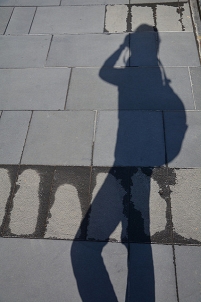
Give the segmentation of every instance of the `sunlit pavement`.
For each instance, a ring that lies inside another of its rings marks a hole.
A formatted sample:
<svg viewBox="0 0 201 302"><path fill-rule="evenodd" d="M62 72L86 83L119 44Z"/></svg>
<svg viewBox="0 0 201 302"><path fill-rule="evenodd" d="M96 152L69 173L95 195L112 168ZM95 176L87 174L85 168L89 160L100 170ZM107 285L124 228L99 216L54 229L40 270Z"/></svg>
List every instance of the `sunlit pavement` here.
<svg viewBox="0 0 201 302"><path fill-rule="evenodd" d="M0 285L0 302L32 301L74 301L179 302L196 302L201 300L201 143L201 69L198 49L200 21L196 17L196 2L140 0L84 0L0 0L0 158L0 264L1 268Z"/></svg>

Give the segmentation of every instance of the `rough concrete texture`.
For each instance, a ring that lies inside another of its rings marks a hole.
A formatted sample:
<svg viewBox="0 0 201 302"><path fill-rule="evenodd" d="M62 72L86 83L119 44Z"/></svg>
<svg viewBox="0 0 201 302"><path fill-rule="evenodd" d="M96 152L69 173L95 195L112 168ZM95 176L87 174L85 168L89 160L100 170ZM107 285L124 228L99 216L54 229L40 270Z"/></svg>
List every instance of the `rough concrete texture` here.
<svg viewBox="0 0 201 302"><path fill-rule="evenodd" d="M70 7L65 6L61 7L54 7L38 8L32 25L31 32L33 34L58 34L71 33L69 34L94 33L103 33L103 23L105 10L105 6L68 6Z"/></svg>
<svg viewBox="0 0 201 302"><path fill-rule="evenodd" d="M174 186L170 186L171 190L171 196L172 212L174 229L177 234L185 238L190 239L201 241L201 222L200 218L201 208L201 169L175 169L176 175L176 183ZM177 237L175 237L175 242L177 242Z"/></svg>
<svg viewBox="0 0 201 302"><path fill-rule="evenodd" d="M48 238L50 237L54 238L67 239L73 239L77 236L79 236L78 230L82 219L82 215L78 193L74 186L68 184L64 184L58 188L55 194L55 198L54 203L50 211L50 217L48 221L47 227L47 231L44 238Z"/></svg>
<svg viewBox="0 0 201 302"><path fill-rule="evenodd" d="M10 195L11 183L9 175L8 170L3 168L0 168L0 184L1 182L0 191L0 225L2 224L5 213L5 210L8 199Z"/></svg>
<svg viewBox="0 0 201 302"><path fill-rule="evenodd" d="M6 34L28 34L31 26L32 22L36 9L35 7L15 7L10 21L6 30Z"/></svg>
<svg viewBox="0 0 201 302"><path fill-rule="evenodd" d="M17 187L17 191L13 199L13 208L11 214L10 228L12 233L16 235L31 234L35 231L38 214L39 204L40 202L38 194L39 190L40 176L35 170L27 169L19 175L17 183L16 182Z"/></svg>
<svg viewBox="0 0 201 302"><path fill-rule="evenodd" d="M110 33L121 32L129 32L138 30L153 31L155 26L159 31L193 31L189 7L188 3L176 4L152 4L146 4L138 5L134 5L130 7L127 5L107 5L106 9L105 26L105 31ZM150 25L150 28L144 28L140 27L143 23Z"/></svg>
<svg viewBox="0 0 201 302"><path fill-rule="evenodd" d="M123 201L124 197L127 193L118 180L112 175L108 173L99 173L96 177L96 185L94 189L92 194L92 198L91 211L89 215L89 223L87 235L88 240L100 240L120 241L125 240L128 236L127 232L128 218L125 214Z"/></svg>
<svg viewBox="0 0 201 302"><path fill-rule="evenodd" d="M153 235L157 232L164 231L166 224L166 203L159 193L160 192L160 188L156 181L151 177L142 172L139 168L138 172L134 174L132 178L131 197L131 201L133 204L135 209L140 212L144 223L144 233L149 236Z"/></svg>
<svg viewBox="0 0 201 302"><path fill-rule="evenodd" d="M128 12L128 7L125 5L107 5L106 7L105 26L105 31L108 32L112 33L119 32L126 32L127 30L127 24L126 20Z"/></svg>

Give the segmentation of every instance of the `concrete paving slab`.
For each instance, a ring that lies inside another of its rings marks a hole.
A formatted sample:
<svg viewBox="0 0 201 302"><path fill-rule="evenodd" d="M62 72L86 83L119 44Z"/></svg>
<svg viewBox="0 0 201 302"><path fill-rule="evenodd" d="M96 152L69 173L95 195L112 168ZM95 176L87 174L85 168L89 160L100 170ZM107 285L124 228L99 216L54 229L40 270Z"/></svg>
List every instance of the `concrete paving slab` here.
<svg viewBox="0 0 201 302"><path fill-rule="evenodd" d="M143 31L147 29L147 25L142 25L141 29L139 30L143 32L134 32L134 33L130 35L130 49L131 53L130 58L130 66L158 66L157 51L157 41L156 43L157 36L156 32L145 32ZM148 57L147 53L149 53Z"/></svg>
<svg viewBox="0 0 201 302"><path fill-rule="evenodd" d="M118 110L138 110L174 110L195 109L188 68L169 67L164 69L155 67L153 68L130 68L103 68L100 70L97 68L73 68L67 102L66 110L92 110L96 109L101 110ZM166 81L164 78L164 73L166 76Z"/></svg>
<svg viewBox="0 0 201 302"><path fill-rule="evenodd" d="M58 5L60 4L60 0L43 0L42 2L39 0L0 0L0 6L26 6L45 6L54 5Z"/></svg>
<svg viewBox="0 0 201 302"><path fill-rule="evenodd" d="M13 11L13 7L0 7L0 34L4 34L5 31L9 22L11 16Z"/></svg>
<svg viewBox="0 0 201 302"><path fill-rule="evenodd" d="M115 33L126 32L127 30L127 21L128 9L127 5L107 5L106 7L105 24L104 31L106 32Z"/></svg>
<svg viewBox="0 0 201 302"><path fill-rule="evenodd" d="M36 9L35 7L15 7L10 21L6 31L6 34L28 34Z"/></svg>
<svg viewBox="0 0 201 302"><path fill-rule="evenodd" d="M62 0L61 3L61 5L97 5L106 4L104 5L109 4L124 4L128 3L128 0L86 0L82 1L78 0Z"/></svg>
<svg viewBox="0 0 201 302"><path fill-rule="evenodd" d="M200 260L201 256L201 246L175 246L176 263L177 269L177 277L179 296L179 301L184 302L190 301L195 302L201 300L200 284L201 282L201 264Z"/></svg>
<svg viewBox="0 0 201 302"><path fill-rule="evenodd" d="M12 198L12 194L16 178L18 169L18 166L11 166L4 165L0 166L0 180L1 184L0 189L0 233L2 234L3 231L5 226L5 222L4 217L8 208Z"/></svg>
<svg viewBox="0 0 201 302"><path fill-rule="evenodd" d="M187 3L180 3L180 1L178 6L178 3L173 6L174 5L168 5L160 4L162 5L157 5L156 12L156 17L157 29L160 31L175 31L179 32L183 31L187 31L193 32L193 30L191 18L191 14L189 8L189 4Z"/></svg>
<svg viewBox="0 0 201 302"><path fill-rule="evenodd" d="M94 114L93 112L74 112L34 112L28 135L22 160L22 164L51 165L66 165L85 166L89 166L91 162L93 132Z"/></svg>
<svg viewBox="0 0 201 302"><path fill-rule="evenodd" d="M50 167L38 166L21 166L16 184L15 193L12 202L11 209L9 212L9 218L4 229L4 235L11 236L34 237L42 237L44 234L49 206L49 196L51 188L52 180L53 176L54 168Z"/></svg>
<svg viewBox="0 0 201 302"><path fill-rule="evenodd" d="M0 68L14 68L37 67L42 67L44 66L51 38L51 36L47 35L36 36L32 35L14 36L10 36L0 36L0 50L1 54L0 63Z"/></svg>
<svg viewBox="0 0 201 302"><path fill-rule="evenodd" d="M63 110L65 105L68 82L69 81L70 69L66 68L30 68L26 69L1 69L0 80L1 86L0 90L1 98L0 104L0 108L4 110Z"/></svg>
<svg viewBox="0 0 201 302"><path fill-rule="evenodd" d="M173 256L172 247L164 245L136 244L130 244L130 265L129 278L130 288L129 286L130 294L129 301L136 301L159 302L165 300L171 302L177 302L176 290L175 275L173 263Z"/></svg>
<svg viewBox="0 0 201 302"><path fill-rule="evenodd" d="M165 129L166 143L168 166L173 167L186 168L200 167L201 161L201 148L200 144L201 136L200 125L201 111L188 111L186 112L165 112Z"/></svg>
<svg viewBox="0 0 201 302"><path fill-rule="evenodd" d="M87 239L94 241L111 241L124 242L128 241L128 210L129 202L128 204L129 186L129 170L125 168L96 168L98 167L92 169L92 194L91 207L89 215L89 223L87 233Z"/></svg>
<svg viewBox="0 0 201 302"><path fill-rule="evenodd" d="M107 243L106 247L104 242L75 242L74 240L71 251L71 257L74 270L74 274L76 278L82 300L83 301L99 301L97 302L106 301L125 301L127 281L127 251L126 246L118 243Z"/></svg>
<svg viewBox="0 0 201 302"><path fill-rule="evenodd" d="M104 111L99 113L97 124L97 131L95 140L93 164L96 166L158 166L165 164L164 142L162 124L162 117L161 112L131 111Z"/></svg>
<svg viewBox="0 0 201 302"><path fill-rule="evenodd" d="M146 4L140 4L132 6L131 10L132 16L132 31L140 28L139 26L144 23L148 24L151 26L149 30L154 30L156 26L158 31L193 31L192 25L189 8L189 5L185 3L181 3L178 7L178 3L166 3L168 4L158 2L157 4L151 4L150 2Z"/></svg>
<svg viewBox="0 0 201 302"><path fill-rule="evenodd" d="M164 4L165 3L178 3L178 1L174 0L148 0L150 1L144 0L130 0L130 4L147 4L147 1L150 5L152 3L156 4L160 3ZM185 1L181 1L183 2L187 2L187 0L183 0Z"/></svg>
<svg viewBox="0 0 201 302"><path fill-rule="evenodd" d="M102 298L109 295L112 290L110 281L112 283L115 293L119 301L124 301L127 278L127 251L125 247L120 244L114 243L110 243L103 249L104 244L91 242L72 242L66 241L19 239L0 238L0 260L2 272L0 285L1 297L4 301L18 302L19 301L52 301L58 300L62 302L67 301L82 301L81 296L91 298L92 301L103 301ZM93 296L98 299L93 300ZM76 282L77 277L78 286ZM80 290L79 294L78 285Z"/></svg>
<svg viewBox="0 0 201 302"><path fill-rule="evenodd" d="M195 102L195 105L196 109L201 110L201 97L200 99L201 92L201 88L200 84L201 80L201 67L191 67L190 69L190 73L192 84L193 93Z"/></svg>
<svg viewBox="0 0 201 302"><path fill-rule="evenodd" d="M159 58L164 66L200 66L200 63L199 58L194 36L194 33L188 32L180 32L175 33L161 32L159 36L159 37L161 41L159 44L159 52L158 54Z"/></svg>
<svg viewBox="0 0 201 302"><path fill-rule="evenodd" d="M132 242L159 242L157 243L171 242L171 230L168 224L170 219L171 219L168 206L167 199L169 194L165 188L165 183L167 183L167 172L165 168L157 168L153 169L149 168L134 168L131 177L131 197L129 217L129 240Z"/></svg>
<svg viewBox="0 0 201 302"><path fill-rule="evenodd" d="M151 27L150 28L146 30L151 31L152 31L155 29L153 28L156 24L156 20L154 20L155 15L153 15L153 7L148 4L146 4L142 6L132 6L131 8L132 22L131 20L132 31L139 30L140 26L143 24L147 24Z"/></svg>
<svg viewBox="0 0 201 302"><path fill-rule="evenodd" d="M50 202L49 214L48 215L47 230L45 234L45 238L72 239L86 239L87 217L87 212L89 208L89 196L90 174L90 167L56 167L53 183L51 191Z"/></svg>
<svg viewBox="0 0 201 302"><path fill-rule="evenodd" d="M1 143L0 156L0 164L19 164L24 145L28 129L29 123L31 116L31 112L27 111L26 112L14 111L3 111L0 121L0 139Z"/></svg>
<svg viewBox="0 0 201 302"><path fill-rule="evenodd" d="M86 35L54 35L47 61L47 66L51 66L84 67L102 66L107 58L118 49L123 42L126 36L125 34L115 34L111 35L103 34L94 34ZM129 52L123 52L117 61L115 66L125 66L129 56ZM109 66L113 65L113 63L108 62ZM128 40L127 43L128 46Z"/></svg>
<svg viewBox="0 0 201 302"><path fill-rule="evenodd" d="M182 238L178 237L178 235L183 236L183 242L185 242L185 239L194 240L201 242L201 225L200 218L201 206L200 202L201 198L201 169L175 169L176 177L176 184L171 186L171 199L172 211L174 230L175 231L174 240L177 243L181 243Z"/></svg>
<svg viewBox="0 0 201 302"><path fill-rule="evenodd" d="M38 8L31 29L31 33L36 34L44 34L48 33L55 34L63 34L68 33L72 34L89 33L102 33L103 31L104 22L105 6L103 5L97 6L77 6L49 7L42 7Z"/></svg>

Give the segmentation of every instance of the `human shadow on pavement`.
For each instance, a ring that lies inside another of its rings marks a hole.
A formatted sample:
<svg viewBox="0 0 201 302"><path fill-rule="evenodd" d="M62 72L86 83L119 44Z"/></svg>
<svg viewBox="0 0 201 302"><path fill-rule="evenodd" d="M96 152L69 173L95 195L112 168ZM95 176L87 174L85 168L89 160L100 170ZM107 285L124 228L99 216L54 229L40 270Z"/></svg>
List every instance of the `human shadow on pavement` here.
<svg viewBox="0 0 201 302"><path fill-rule="evenodd" d="M184 107L181 100L174 92L166 75L163 67L157 56L160 40L157 30L153 31L153 27L143 24L133 33L127 35L124 41L116 51L106 60L99 73L100 78L110 84L117 85L119 94L118 105L118 125L116 131L116 143L114 153L114 161L110 168L93 167L92 172L91 197L93 201L81 224L71 248L71 256L73 269L81 299L85 302L119 301L111 281L102 256L104 246L115 237L115 230L121 222L121 229L120 241L128 250L128 270L127 289L125 301L148 302L155 302L155 286L154 267L152 254L149 216L150 179L153 173L154 167L165 166L179 154L187 127ZM177 110L181 111L180 121L177 127L177 141L171 141L171 155L167 156L167 151L165 147L165 125L164 110ZM83 243L82 251L76 241L80 232L86 225L87 220L88 226L86 237L88 241L100 241L96 245ZM124 68L114 67L125 48L129 49L130 54ZM151 46L149 39L145 40L141 37L142 32L152 32L156 43ZM139 68L136 62L142 62L146 55L151 63L149 67ZM134 250L130 260L130 242L141 243L146 243L142 249L138 244ZM146 217L146 222L141 212L134 206L141 204ZM107 120L113 117L114 112L107 112ZM108 137L110 132L108 129ZM101 170L102 180L100 175Z"/></svg>

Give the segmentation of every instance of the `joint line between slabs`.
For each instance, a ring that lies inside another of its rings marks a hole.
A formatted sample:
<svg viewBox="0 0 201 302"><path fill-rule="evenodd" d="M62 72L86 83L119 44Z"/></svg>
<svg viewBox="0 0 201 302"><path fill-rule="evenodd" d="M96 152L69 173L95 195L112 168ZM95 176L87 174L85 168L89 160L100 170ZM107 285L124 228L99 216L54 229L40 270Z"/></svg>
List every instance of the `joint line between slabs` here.
<svg viewBox="0 0 201 302"><path fill-rule="evenodd" d="M67 88L66 97L64 106L64 110L66 110L67 102L68 95L69 93L70 85L71 81L72 73L73 68L71 67L69 78Z"/></svg>
<svg viewBox="0 0 201 302"><path fill-rule="evenodd" d="M29 35L33 24L33 23L36 13L38 7L36 7L35 10L32 20L28 33Z"/></svg>
<svg viewBox="0 0 201 302"><path fill-rule="evenodd" d="M21 163L24 151L26 142L27 140L28 134L30 127L31 122L33 114L33 111L31 111L31 116L29 122L27 131L24 144L21 155L19 163L20 166L21 164Z"/></svg>
<svg viewBox="0 0 201 302"><path fill-rule="evenodd" d="M7 25L4 31L3 35L5 35L6 32L11 19L15 8L14 6L13 9L11 13L10 17L7 23Z"/></svg>

